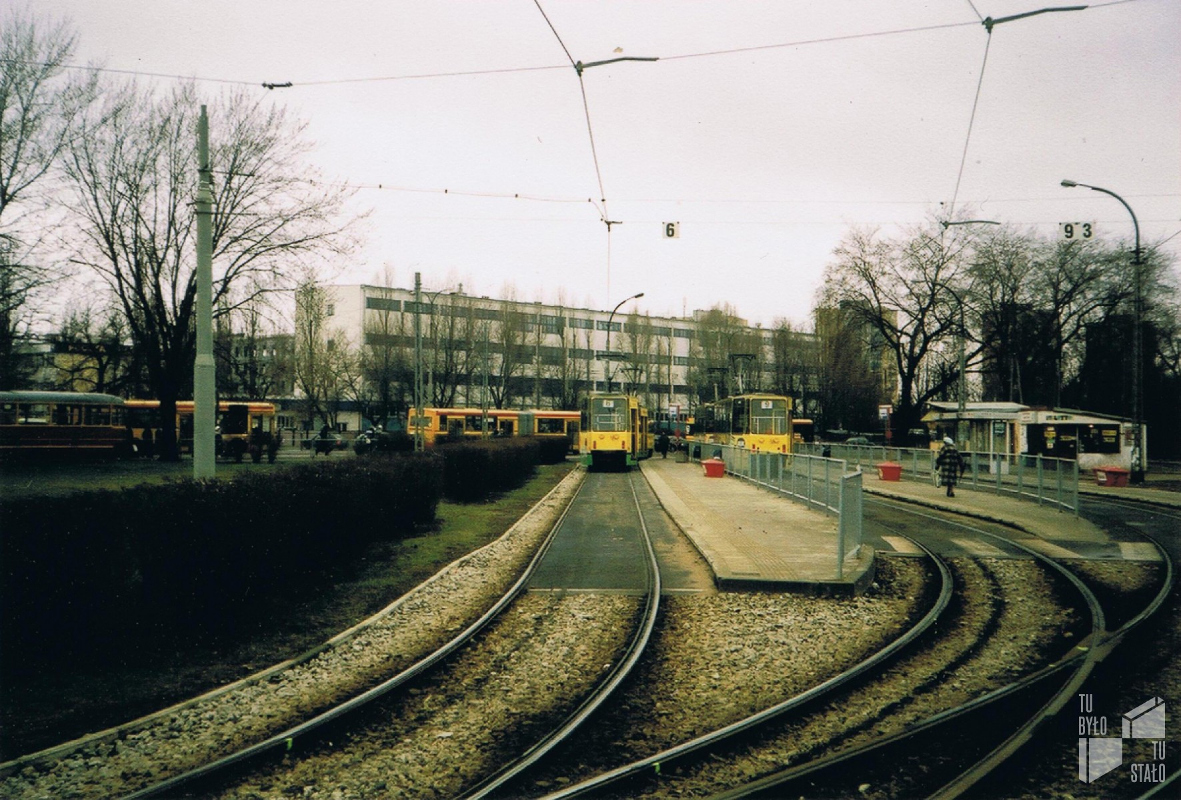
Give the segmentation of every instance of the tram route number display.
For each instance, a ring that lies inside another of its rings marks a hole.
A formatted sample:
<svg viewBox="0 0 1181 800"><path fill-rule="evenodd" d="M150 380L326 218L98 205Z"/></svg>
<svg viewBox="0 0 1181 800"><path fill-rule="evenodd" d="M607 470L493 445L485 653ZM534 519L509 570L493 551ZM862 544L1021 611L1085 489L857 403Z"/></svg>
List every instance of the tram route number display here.
<svg viewBox="0 0 1181 800"><path fill-rule="evenodd" d="M1095 232L1095 224L1092 222L1063 222L1059 224L1061 238L1068 241L1087 240L1094 238Z"/></svg>
<svg viewBox="0 0 1181 800"><path fill-rule="evenodd" d="M663 238L680 238L679 222L667 222L663 224Z"/></svg>

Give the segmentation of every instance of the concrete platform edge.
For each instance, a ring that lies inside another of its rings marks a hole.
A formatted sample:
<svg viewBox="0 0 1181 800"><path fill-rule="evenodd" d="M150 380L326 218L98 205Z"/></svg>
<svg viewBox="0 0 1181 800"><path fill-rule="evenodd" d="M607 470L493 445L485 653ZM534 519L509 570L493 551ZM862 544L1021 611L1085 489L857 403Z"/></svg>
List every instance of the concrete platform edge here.
<svg viewBox="0 0 1181 800"><path fill-rule="evenodd" d="M862 594L871 586L876 577L876 551L870 545L862 544L861 551L848 571L854 574L841 580L791 580L724 576L719 573L719 559L697 533L688 520L688 510L672 490L655 472L643 469L641 464L640 470L661 507L707 563L714 577L715 586L725 591L784 591L815 596L836 597L850 597ZM784 496L784 502L794 502Z"/></svg>

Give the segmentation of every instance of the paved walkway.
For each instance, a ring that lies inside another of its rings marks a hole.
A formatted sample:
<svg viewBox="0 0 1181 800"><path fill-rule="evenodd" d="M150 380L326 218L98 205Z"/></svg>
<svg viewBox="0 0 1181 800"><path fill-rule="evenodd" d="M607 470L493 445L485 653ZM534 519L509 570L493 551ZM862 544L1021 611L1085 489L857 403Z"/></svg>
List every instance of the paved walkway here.
<svg viewBox="0 0 1181 800"><path fill-rule="evenodd" d="M1171 491L1163 489L1151 488L1152 482L1150 481L1142 486L1112 487L1101 487L1094 483L1093 476L1089 480L1085 476L1080 478L1079 492L1089 498L1110 498L1142 502L1149 502L1181 510L1181 492Z"/></svg>
<svg viewBox="0 0 1181 800"><path fill-rule="evenodd" d="M1118 541L1090 521L1048 504L1040 505L1034 500L1020 499L985 488L975 490L958 486L954 497L946 497L946 490L925 481L883 481L873 472L864 472L863 492L963 514L976 518L1008 525L1031 535L1033 540L1023 542L1049 556L1067 558L1091 558L1148 561L1159 560L1159 555L1152 545L1143 541L1128 542ZM1128 499L1147 493L1157 502L1181 508L1181 497L1174 493L1157 490L1105 487L1079 487L1084 497L1104 496ZM899 551L908 552L910 547L902 542L895 544Z"/></svg>
<svg viewBox="0 0 1181 800"><path fill-rule="evenodd" d="M865 544L857 554L846 557L841 576L837 574L837 519L734 477L706 478L701 464L654 458L641 463L641 470L664 508L710 564L719 588L780 589L827 594L851 594L864 589L874 578L874 550ZM947 498L945 490L924 481L882 481L873 470L863 473L863 492L1004 524L1029 534L1026 544L1052 557L1157 561L1157 550L1144 541L1120 541L1087 520L1056 507L980 489L958 488L955 497ZM1084 497L1148 501L1181 509L1181 492L1133 487L1079 486ZM904 539L884 538L887 549L912 553L915 548Z"/></svg>
<svg viewBox="0 0 1181 800"><path fill-rule="evenodd" d="M846 558L839 577L837 573L837 519L731 476L707 479L700 463L676 463L674 459L652 458L641 463L641 470L663 507L696 546L713 570L719 588L782 589L823 594L852 594L864 590L874 579L874 552L868 545Z"/></svg>

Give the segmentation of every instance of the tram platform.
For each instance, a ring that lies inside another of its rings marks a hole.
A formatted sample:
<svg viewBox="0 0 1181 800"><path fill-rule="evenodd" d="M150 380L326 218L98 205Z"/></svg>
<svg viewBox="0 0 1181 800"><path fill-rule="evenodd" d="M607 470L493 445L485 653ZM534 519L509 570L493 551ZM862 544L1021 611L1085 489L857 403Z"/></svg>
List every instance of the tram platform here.
<svg viewBox="0 0 1181 800"><path fill-rule="evenodd" d="M861 593L873 582L875 562L873 548L863 544L859 552L846 558L839 577L837 573L837 519L733 477L706 478L700 463L678 463L673 459L654 458L641 462L641 470L662 506L698 549L713 570L717 587L730 590L775 590L839 596Z"/></svg>
<svg viewBox="0 0 1181 800"><path fill-rule="evenodd" d="M956 488L954 497L946 497L946 488L934 486L932 482L908 480L894 481L883 480L872 472L865 472L862 492L871 495L893 499L1009 526L1028 535L1021 542L1049 556L1064 558L1141 561L1154 561L1159 559L1156 549L1144 541L1121 541L1086 519L1052 505L998 493L987 487L974 489L961 485ZM1106 489L1094 492L1086 487L1079 487L1084 497L1101 496L1131 499L1136 490ZM1181 499L1178 493L1149 490L1154 494L1156 502L1170 504ZM919 552L902 538L895 542L886 537L888 544L900 552Z"/></svg>

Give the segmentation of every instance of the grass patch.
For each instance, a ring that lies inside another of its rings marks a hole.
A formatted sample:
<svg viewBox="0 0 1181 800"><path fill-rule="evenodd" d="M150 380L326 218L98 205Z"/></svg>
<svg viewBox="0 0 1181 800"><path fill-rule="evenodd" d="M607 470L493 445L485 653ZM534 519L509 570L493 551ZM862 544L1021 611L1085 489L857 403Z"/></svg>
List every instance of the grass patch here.
<svg viewBox="0 0 1181 800"><path fill-rule="evenodd" d="M489 502L467 504L444 500L437 506L438 529L428 534L391 543L392 557L398 562L400 575L389 576L396 585L401 584L398 594L404 593L432 575L442 566L498 538L572 470L576 463L569 461L560 464L539 466L534 476L521 488L504 494Z"/></svg>

